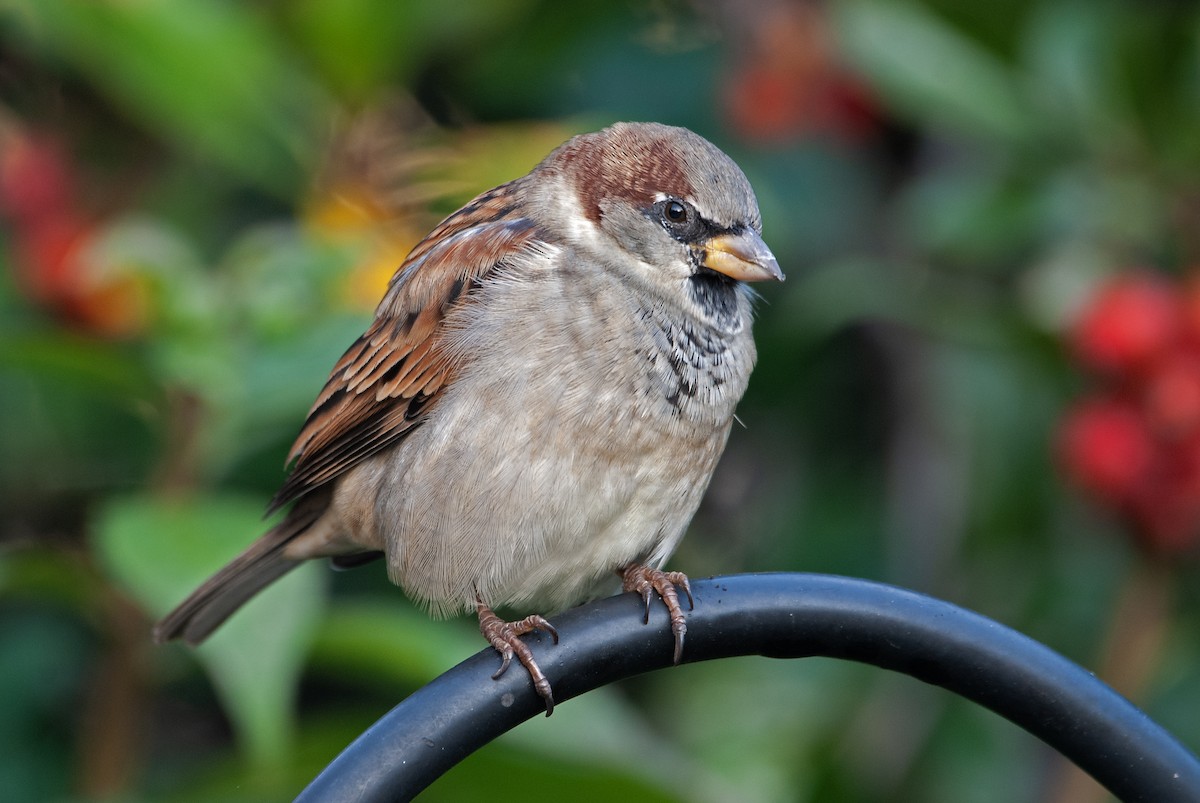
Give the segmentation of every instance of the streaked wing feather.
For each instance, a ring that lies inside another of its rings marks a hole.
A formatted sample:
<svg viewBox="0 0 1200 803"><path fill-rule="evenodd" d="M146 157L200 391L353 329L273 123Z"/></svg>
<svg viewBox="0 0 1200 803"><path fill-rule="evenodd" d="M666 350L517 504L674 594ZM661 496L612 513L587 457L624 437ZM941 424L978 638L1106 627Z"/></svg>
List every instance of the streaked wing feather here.
<svg viewBox="0 0 1200 803"><path fill-rule="evenodd" d="M515 215L514 185L508 184L483 194L441 223L415 247L393 277L370 327L339 359L318 396L289 455L291 473L268 507L271 512L342 474L361 461L400 440L421 423L437 401L438 395L452 380L460 360L445 348L443 323L452 311L467 301L486 276L540 241L539 232L529 219Z"/></svg>

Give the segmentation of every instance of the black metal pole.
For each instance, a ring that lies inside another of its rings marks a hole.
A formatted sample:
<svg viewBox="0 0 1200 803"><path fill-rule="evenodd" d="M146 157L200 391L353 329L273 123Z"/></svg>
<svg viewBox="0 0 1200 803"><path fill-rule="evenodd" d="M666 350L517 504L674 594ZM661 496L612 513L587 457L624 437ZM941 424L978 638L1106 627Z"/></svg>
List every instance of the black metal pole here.
<svg viewBox="0 0 1200 803"><path fill-rule="evenodd" d="M1197 803L1200 799L1200 761L1146 715L1091 674L1041 644L991 620L945 602L891 586L846 578L805 574L766 574L719 577L692 582L696 608L689 613L685 663L741 655L789 658L824 656L858 661L901 672L959 694L1002 715L1049 744L1123 800L1153 803ZM516 664L498 682L490 679L500 660L490 648L461 663L409 697L360 736L296 798L303 803L408 801L464 757L504 732L545 711L526 674ZM672 639L664 606L652 605L649 625L642 625L643 608L639 597L625 593L551 617L561 637L557 647L541 634L528 639L559 703L619 679L671 665Z"/></svg>

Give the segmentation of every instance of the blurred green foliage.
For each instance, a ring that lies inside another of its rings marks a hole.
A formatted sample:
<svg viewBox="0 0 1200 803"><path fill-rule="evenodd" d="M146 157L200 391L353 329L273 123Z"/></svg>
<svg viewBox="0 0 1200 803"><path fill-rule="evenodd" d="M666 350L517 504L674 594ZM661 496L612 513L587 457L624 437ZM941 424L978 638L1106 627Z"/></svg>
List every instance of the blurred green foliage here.
<svg viewBox="0 0 1200 803"><path fill-rule="evenodd" d="M611 3L268 0L264 3L0 1L0 464L0 784L6 800L286 800L395 701L482 646L472 621L430 622L374 566L333 576L314 565L258 598L199 650L149 644L149 623L265 527L259 514L282 477L282 459L329 367L364 326L390 272L420 235L472 194L523 172L568 135L628 118L691 126L730 152L751 177L788 283L765 291L757 328L761 362L710 494L673 566L698 575L755 570L829 571L886 580L944 597L1021 629L1109 678L1195 749L1200 741L1200 604L1194 562L1145 558L1121 526L1064 486L1053 463L1054 424L1081 384L1060 341L1064 326L1098 278L1137 264L1183 275L1200 265L1200 9L1171 0L1018 0L1006 4L884 0ZM480 751L429 790L424 799L561 800L1089 801L1040 744L994 716L916 682L837 662L742 659L663 672L573 701Z"/></svg>

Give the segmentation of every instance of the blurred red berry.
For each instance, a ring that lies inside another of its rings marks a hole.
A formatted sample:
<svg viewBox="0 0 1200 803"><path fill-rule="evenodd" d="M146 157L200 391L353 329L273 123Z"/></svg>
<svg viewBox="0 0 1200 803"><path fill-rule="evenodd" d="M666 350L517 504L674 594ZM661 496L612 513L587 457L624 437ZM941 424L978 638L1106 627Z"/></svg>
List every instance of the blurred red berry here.
<svg viewBox="0 0 1200 803"><path fill-rule="evenodd" d="M1157 553L1180 554L1196 551L1200 546L1200 472L1195 460L1188 470L1181 471L1178 465L1171 466L1134 496L1124 510L1129 514L1135 534L1143 546Z"/></svg>
<svg viewBox="0 0 1200 803"><path fill-rule="evenodd" d="M733 76L726 87L725 100L730 121L743 138L758 140L780 140L794 137L806 127L802 109L795 101L791 77L776 70L756 66L742 69Z"/></svg>
<svg viewBox="0 0 1200 803"><path fill-rule="evenodd" d="M1159 434L1167 438L1175 438L1188 435L1200 428L1200 355L1187 350L1177 349L1168 354L1153 367L1147 377L1143 393L1146 417L1149 425Z"/></svg>
<svg viewBox="0 0 1200 803"><path fill-rule="evenodd" d="M1200 272L1193 270L1189 279L1185 283L1180 293L1182 314L1183 334L1188 341L1190 345L1200 348Z"/></svg>
<svg viewBox="0 0 1200 803"><path fill-rule="evenodd" d="M83 332L108 338L130 338L145 332L150 318L150 297L147 280L136 270L121 266L98 266L88 261L86 252L96 233L93 226L77 218L64 216L47 220L18 231L15 245L20 284L29 298Z"/></svg>
<svg viewBox="0 0 1200 803"><path fill-rule="evenodd" d="M1077 355L1089 367L1102 373L1108 395L1083 401L1068 412L1059 433L1060 456L1068 475L1127 521L1140 545L1158 554L1175 555L1200 551L1200 281L1182 286L1145 271L1118 276L1099 290L1071 330L1071 343Z"/></svg>
<svg viewBox="0 0 1200 803"><path fill-rule="evenodd" d="M1089 367L1106 372L1134 372L1141 369L1172 346L1180 332L1183 310L1179 296L1167 281L1147 273L1134 273L1118 277L1103 287L1086 308L1073 329L1071 339L1076 353Z"/></svg>
<svg viewBox="0 0 1200 803"><path fill-rule="evenodd" d="M53 304L76 295L81 273L79 254L81 248L91 236L91 226L72 214L58 214L16 227L14 240L15 262L21 285L30 298L43 304Z"/></svg>
<svg viewBox="0 0 1200 803"><path fill-rule="evenodd" d="M1069 475L1083 487L1112 503L1121 504L1133 498L1152 471L1155 458L1155 449L1151 434L1134 406L1117 399L1086 400L1070 411L1063 422L1059 437L1060 456Z"/></svg>
<svg viewBox="0 0 1200 803"><path fill-rule="evenodd" d="M1135 499L1130 509L1134 531L1142 545L1154 552L1176 553L1185 550L1191 542L1196 524L1196 515L1200 510L1178 505L1179 497L1163 491Z"/></svg>
<svg viewBox="0 0 1200 803"><path fill-rule="evenodd" d="M789 141L818 133L830 134L843 139L859 140L868 136L878 128L878 112L866 87L845 73L834 73L804 79L771 65L752 64L734 73L725 86L724 99L729 121L739 135L748 140L771 142Z"/></svg>
<svg viewBox="0 0 1200 803"><path fill-rule="evenodd" d="M819 133L852 140L864 138L878 129L880 113L866 85L852 76L841 57L840 46L826 8L821 4L807 3L773 4L769 11L748 17L741 57L725 82L722 99L728 122L744 139L782 143Z"/></svg>
<svg viewBox="0 0 1200 803"><path fill-rule="evenodd" d="M17 224L32 225L68 211L74 199L75 191L69 160L60 145L53 140L33 135L15 135L8 138L0 152L0 209Z"/></svg>
<svg viewBox="0 0 1200 803"><path fill-rule="evenodd" d="M149 316L149 295L145 280L134 271L102 270L86 263L85 250L94 237L95 225L80 213L73 162L57 141L40 133L10 133L0 143L0 211L11 224L12 263L17 285L28 297L63 320L91 334L119 338L133 337L145 330Z"/></svg>
<svg viewBox="0 0 1200 803"><path fill-rule="evenodd" d="M875 96L868 84L848 73L841 75L827 87L828 92L826 104L833 127L846 137L856 139L862 139L880 129L882 113Z"/></svg>

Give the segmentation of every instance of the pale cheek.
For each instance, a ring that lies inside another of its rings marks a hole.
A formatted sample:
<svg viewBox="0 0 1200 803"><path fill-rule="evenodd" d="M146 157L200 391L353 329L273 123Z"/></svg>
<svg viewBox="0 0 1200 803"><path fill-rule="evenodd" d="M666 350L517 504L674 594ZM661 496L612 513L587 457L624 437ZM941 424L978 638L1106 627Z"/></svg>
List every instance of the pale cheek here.
<svg viewBox="0 0 1200 803"><path fill-rule="evenodd" d="M562 225L567 241L583 248L600 252L604 249L611 247L608 238L604 236L597 225L585 214L567 214L558 222ZM576 208L582 210L583 204L578 204Z"/></svg>

